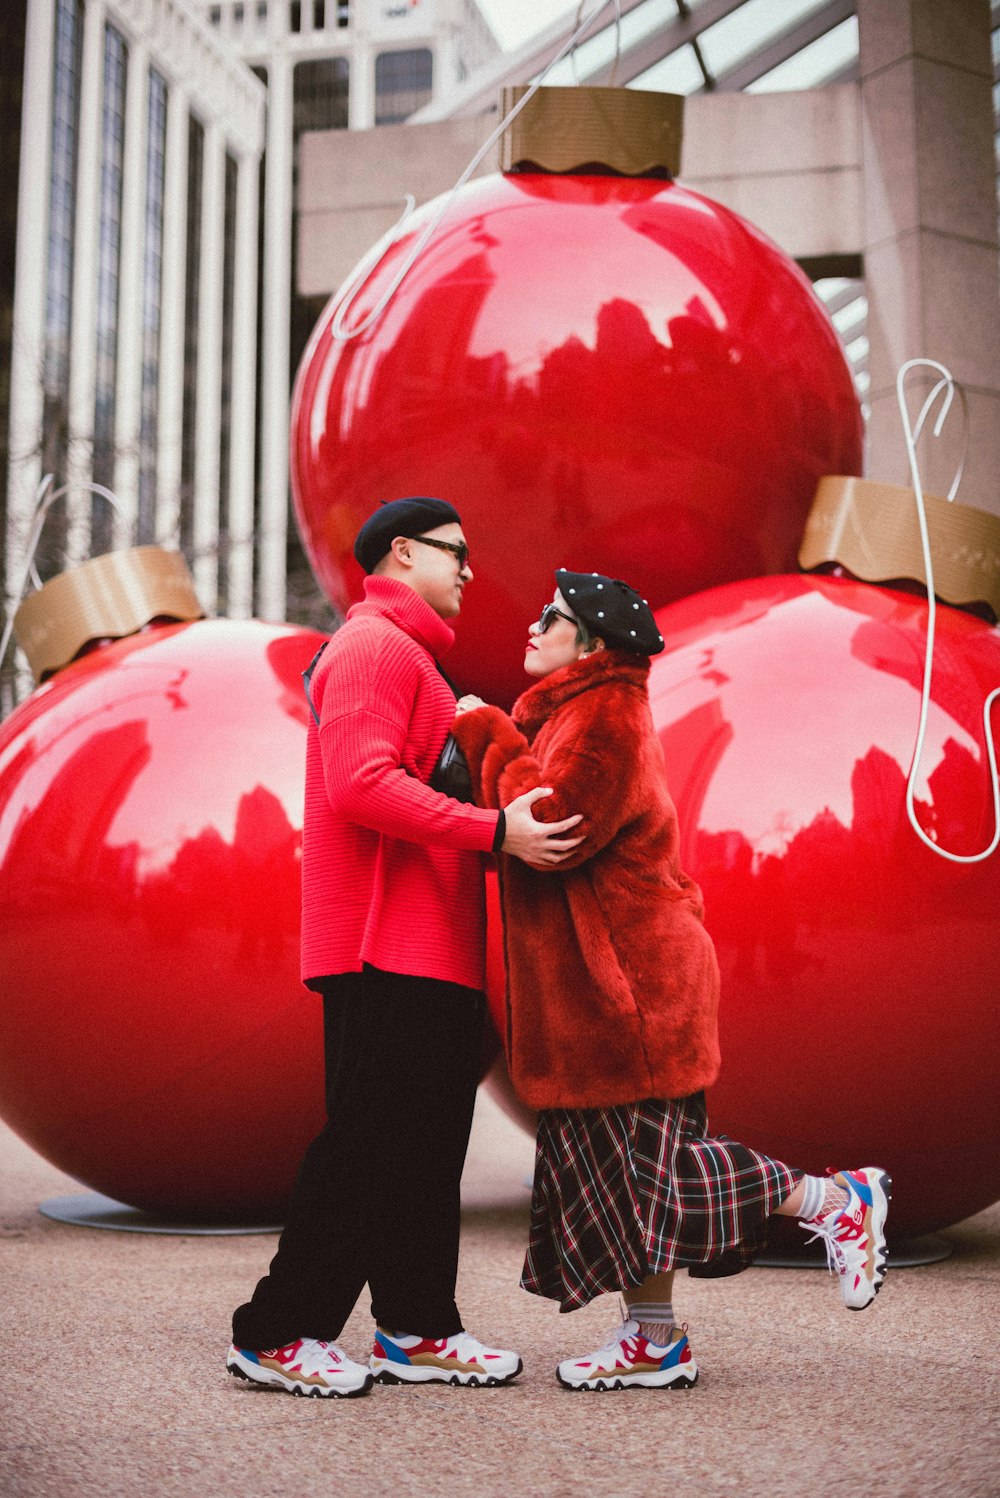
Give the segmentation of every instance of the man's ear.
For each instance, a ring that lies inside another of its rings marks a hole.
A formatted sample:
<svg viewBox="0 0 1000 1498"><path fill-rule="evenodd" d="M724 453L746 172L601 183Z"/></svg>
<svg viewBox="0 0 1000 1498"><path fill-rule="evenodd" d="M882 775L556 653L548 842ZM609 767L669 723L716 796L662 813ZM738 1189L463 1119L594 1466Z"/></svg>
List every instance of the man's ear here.
<svg viewBox="0 0 1000 1498"><path fill-rule="evenodd" d="M395 559L405 567L412 566L412 556L410 550L411 542L409 537L398 536L393 539L390 546L390 551Z"/></svg>

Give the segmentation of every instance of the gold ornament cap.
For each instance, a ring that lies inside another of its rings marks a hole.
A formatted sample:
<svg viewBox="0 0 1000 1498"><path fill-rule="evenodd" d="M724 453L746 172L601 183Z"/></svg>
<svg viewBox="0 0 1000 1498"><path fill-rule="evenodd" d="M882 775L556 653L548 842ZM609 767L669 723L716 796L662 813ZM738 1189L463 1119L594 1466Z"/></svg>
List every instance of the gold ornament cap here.
<svg viewBox="0 0 1000 1498"><path fill-rule="evenodd" d="M552 173L567 173L587 168L598 174L673 177L680 171L684 96L623 88L599 87L548 87L542 86L505 130L500 142L500 165L503 172L539 170ZM505 117L527 92L530 85L515 85L501 89L500 116Z"/></svg>
<svg viewBox="0 0 1000 1498"><path fill-rule="evenodd" d="M906 578L927 585L914 490L849 476L825 476L819 481L799 553L799 565L806 571L835 562L863 581L880 582ZM957 607L984 605L1000 620L1000 517L935 495L923 495L933 565L935 596Z"/></svg>
<svg viewBox="0 0 1000 1498"><path fill-rule="evenodd" d="M181 553L150 546L106 553L54 577L22 602L14 617L13 630L37 682L70 663L87 644L103 639L117 639L134 633L157 617L183 622L204 617L186 561Z"/></svg>

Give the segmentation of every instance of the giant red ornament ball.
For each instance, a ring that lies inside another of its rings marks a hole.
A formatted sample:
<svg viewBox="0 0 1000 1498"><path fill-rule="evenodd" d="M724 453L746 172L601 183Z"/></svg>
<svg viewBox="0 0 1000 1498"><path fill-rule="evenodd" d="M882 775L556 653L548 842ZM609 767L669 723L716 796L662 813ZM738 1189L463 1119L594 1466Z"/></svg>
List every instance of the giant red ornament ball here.
<svg viewBox="0 0 1000 1498"><path fill-rule="evenodd" d="M64 669L16 710L0 728L0 941L4 954L4 1000L0 1010L0 1113L24 1139L55 1165L107 1196L170 1217L232 1222L279 1219L304 1148L323 1122L321 1010L298 979L299 876L307 705L299 676L324 637L309 630L251 622L212 621L157 627L98 649Z"/></svg>
<svg viewBox="0 0 1000 1498"><path fill-rule="evenodd" d="M701 884L722 970L722 1074L709 1096L710 1126L808 1170L878 1163L894 1175L891 1236L926 1233L959 1220L1000 1198L1000 1160L995 1145L1000 1019L997 1001L997 913L1000 908L1000 853L966 866L947 862L920 844L905 815L904 794L917 728L927 622L926 602L904 593L837 578L782 576L732 584L671 605L656 616L668 646L651 664L650 698L681 826L681 863ZM929 726L915 800L922 827L952 853L973 854L989 846L994 813L981 719L984 699L1000 681L1000 630L954 608L939 606Z"/></svg>
<svg viewBox="0 0 1000 1498"><path fill-rule="evenodd" d="M520 661L525 628L551 596L555 565L625 576L657 606L720 582L792 568L817 480L822 474L861 472L861 419L849 369L824 309L793 262L748 222L689 188L657 179L535 174L492 176L465 186L385 310L369 330L347 343L330 337L336 298L321 319L302 361L293 398L291 455L294 502L304 544L322 587L342 611L360 595L362 575L350 552L355 534L380 500L411 494L436 494L454 503L464 518L474 573L448 668L463 686L508 705L522 688ZM345 321L353 327L379 299L424 224L440 205L426 204L373 271Z"/></svg>

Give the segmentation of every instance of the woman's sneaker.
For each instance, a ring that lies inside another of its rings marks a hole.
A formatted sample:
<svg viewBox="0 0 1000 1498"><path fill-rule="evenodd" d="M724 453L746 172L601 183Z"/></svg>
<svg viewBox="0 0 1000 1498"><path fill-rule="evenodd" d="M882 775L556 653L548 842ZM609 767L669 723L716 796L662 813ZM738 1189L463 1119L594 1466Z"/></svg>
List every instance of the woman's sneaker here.
<svg viewBox="0 0 1000 1498"><path fill-rule="evenodd" d="M673 1329L668 1345L659 1346L648 1341L642 1333L638 1321L631 1319L624 1322L605 1346L584 1357L564 1361L557 1367L557 1379L566 1388L603 1392L635 1387L688 1389L696 1383L699 1374L686 1335L686 1327Z"/></svg>
<svg viewBox="0 0 1000 1498"><path fill-rule="evenodd" d="M296 1395L328 1397L354 1397L366 1394L374 1382L370 1369L349 1359L335 1343L307 1338L302 1338L282 1347L257 1351L231 1345L227 1358L227 1370L236 1377L257 1384L281 1389Z"/></svg>
<svg viewBox="0 0 1000 1498"><path fill-rule="evenodd" d="M881 1286L887 1270L887 1254L884 1228L891 1194L891 1177L879 1167L867 1167L852 1171L841 1171L833 1174L833 1180L848 1192L848 1203L800 1225L807 1231L812 1230L812 1237L807 1241L823 1240L830 1270L839 1274L843 1304L852 1309L863 1309L872 1303Z"/></svg>
<svg viewBox="0 0 1000 1498"><path fill-rule="evenodd" d="M411 1335L393 1335L381 1328L377 1328L369 1366L377 1381L384 1384L441 1382L472 1387L495 1386L509 1383L521 1373L523 1364L517 1353L487 1347L465 1331L444 1339L429 1339Z"/></svg>

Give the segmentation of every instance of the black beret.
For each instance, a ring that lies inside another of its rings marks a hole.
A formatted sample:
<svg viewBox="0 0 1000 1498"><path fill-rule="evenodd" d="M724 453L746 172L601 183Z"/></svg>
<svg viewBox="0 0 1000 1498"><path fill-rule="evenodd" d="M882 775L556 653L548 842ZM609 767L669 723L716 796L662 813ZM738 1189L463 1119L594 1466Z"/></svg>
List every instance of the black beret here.
<svg viewBox="0 0 1000 1498"><path fill-rule="evenodd" d="M648 604L638 593L623 581L595 573L575 573L560 567L555 574L557 585L568 606L593 634L600 636L608 646L648 656L657 654L664 649L664 642Z"/></svg>
<svg viewBox="0 0 1000 1498"><path fill-rule="evenodd" d="M424 532L452 522L461 523L457 510L448 502L432 497L408 497L390 501L382 501L380 508L373 513L359 530L354 546L354 556L369 575L390 549L392 541L397 536L414 537Z"/></svg>

